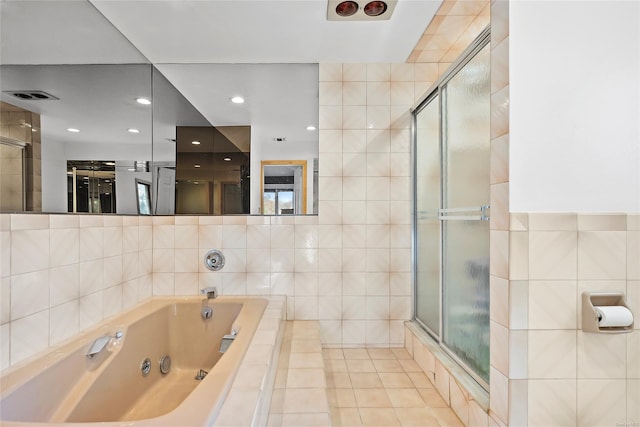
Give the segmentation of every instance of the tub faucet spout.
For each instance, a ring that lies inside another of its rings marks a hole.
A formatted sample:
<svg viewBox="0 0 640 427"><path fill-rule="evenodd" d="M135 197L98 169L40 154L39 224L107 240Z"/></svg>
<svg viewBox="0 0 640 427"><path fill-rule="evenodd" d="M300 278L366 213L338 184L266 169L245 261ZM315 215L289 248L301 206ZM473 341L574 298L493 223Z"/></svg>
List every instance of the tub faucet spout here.
<svg viewBox="0 0 640 427"><path fill-rule="evenodd" d="M206 295L207 299L213 299L217 297L217 289L214 287L207 287L201 290L201 294Z"/></svg>
<svg viewBox="0 0 640 427"><path fill-rule="evenodd" d="M103 350L111 340L113 338L120 340L123 336L123 331L119 331L112 335L105 335L98 338L94 341L85 354L88 358L92 358Z"/></svg>

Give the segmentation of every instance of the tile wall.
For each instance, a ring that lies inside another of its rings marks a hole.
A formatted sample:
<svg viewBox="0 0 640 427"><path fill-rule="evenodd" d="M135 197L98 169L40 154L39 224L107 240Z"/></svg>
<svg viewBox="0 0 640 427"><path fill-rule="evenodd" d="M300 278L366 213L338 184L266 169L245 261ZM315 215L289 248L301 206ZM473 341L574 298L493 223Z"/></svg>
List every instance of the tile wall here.
<svg viewBox="0 0 640 427"><path fill-rule="evenodd" d="M80 215L2 214L0 218L0 288L1 292L0 315L0 343L1 367L4 368L58 343L152 295L152 219L147 217Z"/></svg>
<svg viewBox="0 0 640 427"><path fill-rule="evenodd" d="M491 0L491 153L490 184L491 199L490 246L490 398L489 426L511 425L509 407L512 402L511 393L517 390L517 385L509 374L509 361L514 361L517 357L512 355L510 345L515 349L519 344L511 336L509 320L510 309L507 302L510 294L509 269L511 264L519 261L510 257L509 248L509 67L509 27L508 22L509 2L505 0Z"/></svg>
<svg viewBox="0 0 640 427"><path fill-rule="evenodd" d="M68 337L152 295L193 295L206 286L217 286L222 295L286 295L288 319L319 320L322 342L329 346L400 346L404 341L403 322L412 316L410 235L410 108L438 77L438 64L321 64L320 71L320 165L319 216L289 217L218 217L212 216L138 217L134 216L2 214L2 305L1 309L2 367L13 364ZM203 255L211 248L222 249L227 263L222 272L210 272L203 267Z"/></svg>
<svg viewBox="0 0 640 427"><path fill-rule="evenodd" d="M542 426L547 425L635 425L640 419L640 322L635 321L635 331L623 334L600 334L581 332L582 317L581 296L583 292L623 292L635 318L640 317L640 214L511 213L510 258L517 261L510 265L510 362L507 367L511 383L509 423L516 425Z"/></svg>

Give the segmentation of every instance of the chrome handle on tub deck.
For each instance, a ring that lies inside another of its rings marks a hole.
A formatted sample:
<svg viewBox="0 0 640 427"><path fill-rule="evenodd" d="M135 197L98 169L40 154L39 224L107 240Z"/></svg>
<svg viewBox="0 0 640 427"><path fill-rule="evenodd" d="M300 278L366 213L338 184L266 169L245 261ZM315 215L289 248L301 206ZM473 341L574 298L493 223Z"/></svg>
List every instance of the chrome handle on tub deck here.
<svg viewBox="0 0 640 427"><path fill-rule="evenodd" d="M106 335L99 337L94 341L85 354L88 358L92 358L103 350L111 340L113 338L118 340L123 337L123 331L118 331L113 335Z"/></svg>

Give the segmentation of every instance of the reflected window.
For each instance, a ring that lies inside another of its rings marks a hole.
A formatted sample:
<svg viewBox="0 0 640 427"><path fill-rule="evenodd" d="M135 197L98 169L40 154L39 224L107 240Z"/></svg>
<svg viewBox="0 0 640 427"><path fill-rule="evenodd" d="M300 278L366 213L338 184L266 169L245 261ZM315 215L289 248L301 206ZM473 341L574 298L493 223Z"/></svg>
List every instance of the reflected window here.
<svg viewBox="0 0 640 427"><path fill-rule="evenodd" d="M143 215L151 215L151 183L139 180L136 180L136 190L137 198L138 214Z"/></svg>
<svg viewBox="0 0 640 427"><path fill-rule="evenodd" d="M293 215L295 212L295 195L293 189L268 189L264 191L263 197L264 215Z"/></svg>

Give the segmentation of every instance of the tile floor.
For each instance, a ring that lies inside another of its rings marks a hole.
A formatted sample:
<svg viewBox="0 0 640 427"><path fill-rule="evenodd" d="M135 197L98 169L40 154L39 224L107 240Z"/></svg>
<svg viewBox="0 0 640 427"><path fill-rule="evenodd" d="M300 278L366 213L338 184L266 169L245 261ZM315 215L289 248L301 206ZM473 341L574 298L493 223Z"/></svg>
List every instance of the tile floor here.
<svg viewBox="0 0 640 427"><path fill-rule="evenodd" d="M442 427L463 425L405 349L371 348L353 348L321 349L317 322L289 321L286 327L274 389L268 426L272 427L327 426L383 426L387 427L400 426Z"/></svg>

